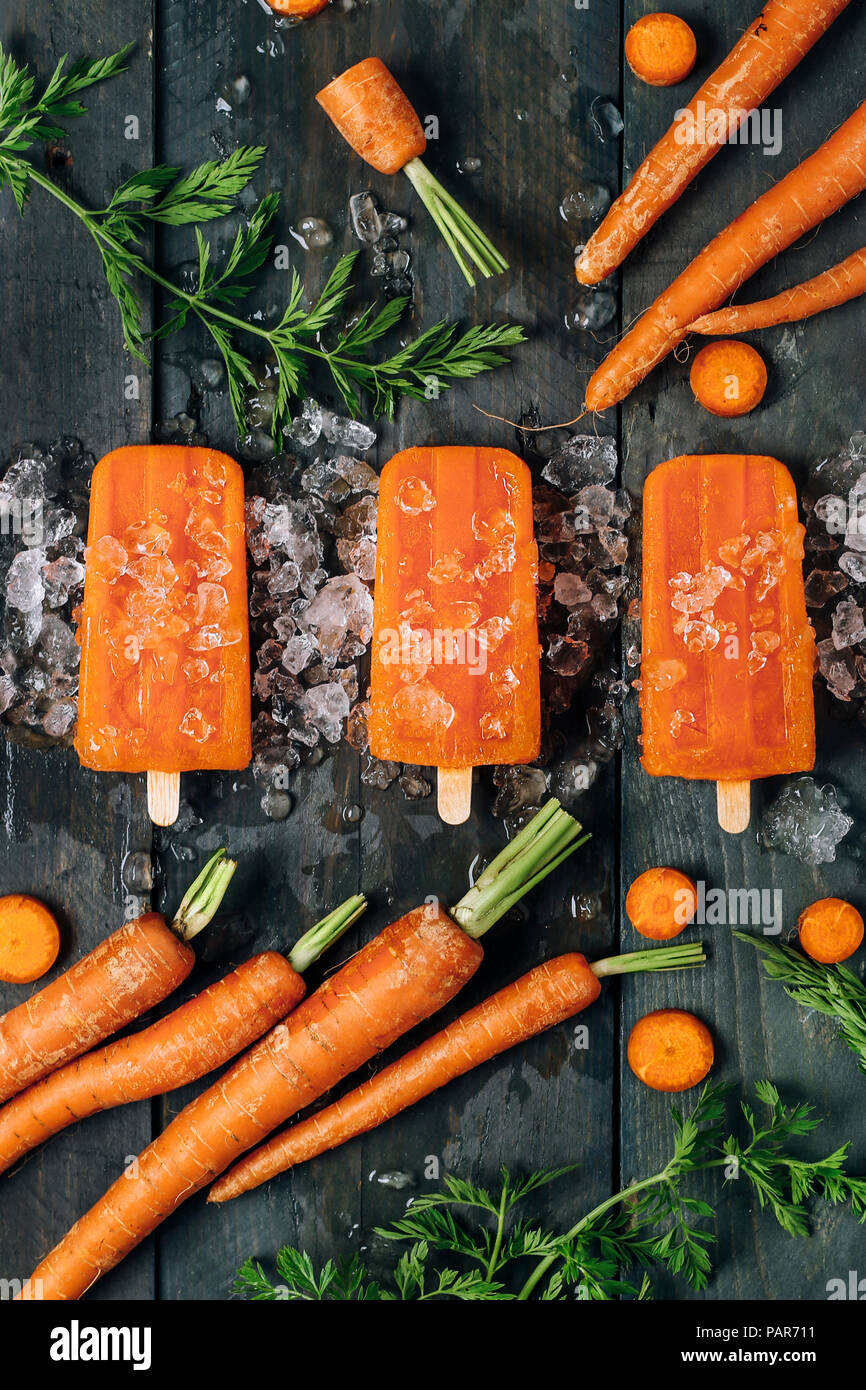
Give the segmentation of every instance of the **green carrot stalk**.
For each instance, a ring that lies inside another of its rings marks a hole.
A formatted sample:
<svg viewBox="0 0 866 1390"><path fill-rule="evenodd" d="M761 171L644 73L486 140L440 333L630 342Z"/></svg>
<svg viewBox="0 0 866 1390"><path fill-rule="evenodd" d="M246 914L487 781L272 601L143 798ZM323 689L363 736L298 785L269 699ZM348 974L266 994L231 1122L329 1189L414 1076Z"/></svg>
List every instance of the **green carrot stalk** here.
<svg viewBox="0 0 866 1390"><path fill-rule="evenodd" d="M468 935L477 939L485 933L528 892L590 838L575 819L563 810L556 798L551 798L480 875L473 886L451 910L451 914Z"/></svg>
<svg viewBox="0 0 866 1390"><path fill-rule="evenodd" d="M351 897L316 924L296 942L288 957L290 963L298 974L303 974L318 957L343 935L365 911L367 904L364 894L358 894Z"/></svg>
<svg viewBox="0 0 866 1390"><path fill-rule="evenodd" d="M220 905L237 866L237 861L228 858L225 848L221 848L214 853L186 891L173 920L172 927L182 940L189 942L212 920Z"/></svg>

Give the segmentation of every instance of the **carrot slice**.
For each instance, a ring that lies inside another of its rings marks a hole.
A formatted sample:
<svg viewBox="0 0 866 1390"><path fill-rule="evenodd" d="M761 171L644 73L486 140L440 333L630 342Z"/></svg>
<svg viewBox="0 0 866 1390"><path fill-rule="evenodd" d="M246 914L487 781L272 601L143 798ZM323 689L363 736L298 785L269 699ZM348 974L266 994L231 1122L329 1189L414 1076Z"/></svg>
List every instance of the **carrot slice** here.
<svg viewBox="0 0 866 1390"><path fill-rule="evenodd" d="M859 911L851 904L841 898L829 897L817 901L806 908L798 919L799 940L804 951L816 962L829 964L844 961L856 952L864 939L864 921Z"/></svg>
<svg viewBox="0 0 866 1390"><path fill-rule="evenodd" d="M683 81L694 68L697 51L695 35L689 25L678 16L664 11L643 16L631 27L625 39L625 56L631 70L639 78L650 85L666 87Z"/></svg>
<svg viewBox="0 0 866 1390"><path fill-rule="evenodd" d="M647 1014L635 1024L630 1034L627 1047L628 1062L635 1075L651 1089L670 1093L683 1091L696 1085L705 1078L713 1065L714 1049L712 1037L706 1025L691 1013L675 1009L662 1009Z"/></svg>
<svg viewBox="0 0 866 1390"><path fill-rule="evenodd" d="M631 885L626 896L625 907L629 919L639 934L651 940L667 940L679 935L694 918L697 904L697 889L693 881L679 870L664 866L650 869L638 876Z"/></svg>
<svg viewBox="0 0 866 1390"><path fill-rule="evenodd" d="M0 981L17 984L30 983L40 978L51 968L57 958L60 947L60 934L57 922L47 907L35 898L27 895L15 894L0 897Z"/></svg>
<svg viewBox="0 0 866 1390"><path fill-rule="evenodd" d="M699 351L693 362L690 373L690 385L698 403L713 415L729 418L749 413L759 404L765 393L767 382L767 369L761 354L748 344L732 339L724 339L709 344Z"/></svg>
<svg viewBox="0 0 866 1390"><path fill-rule="evenodd" d="M279 14L290 16L294 18L303 19L309 18L318 13L328 6L329 0L267 0L270 8Z"/></svg>

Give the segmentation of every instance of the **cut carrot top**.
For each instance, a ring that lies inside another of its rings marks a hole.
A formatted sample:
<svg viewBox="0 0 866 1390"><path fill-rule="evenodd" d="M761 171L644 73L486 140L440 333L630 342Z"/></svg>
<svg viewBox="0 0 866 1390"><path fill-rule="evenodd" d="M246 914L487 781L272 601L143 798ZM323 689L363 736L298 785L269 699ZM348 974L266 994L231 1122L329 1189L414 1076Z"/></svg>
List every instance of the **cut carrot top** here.
<svg viewBox="0 0 866 1390"><path fill-rule="evenodd" d="M714 1049L712 1037L706 1025L691 1013L675 1009L662 1009L650 1013L639 1019L631 1031L627 1047L628 1063L635 1075L651 1089L670 1093L683 1091L696 1085L705 1078L713 1065Z"/></svg>
<svg viewBox="0 0 866 1390"><path fill-rule="evenodd" d="M482 231L419 159L426 149L426 138L416 111L382 60L370 56L346 70L318 93L315 98L354 151L376 170L387 175L405 171L440 231L468 284L474 285L472 265L486 278L508 269L508 264Z"/></svg>
<svg viewBox="0 0 866 1390"><path fill-rule="evenodd" d="M651 940L667 940L679 935L694 918L697 904L697 891L694 882L684 873L669 867L657 867L648 870L637 877L629 888L625 903L626 913L638 933Z"/></svg>
<svg viewBox="0 0 866 1390"><path fill-rule="evenodd" d="M680 17L670 13L660 12L643 16L629 29L625 42L625 55L632 72L643 81L653 86L670 86L682 81L691 73L696 60L697 48L695 36L689 25Z"/></svg>
<svg viewBox="0 0 866 1390"><path fill-rule="evenodd" d="M748 413L759 404L765 393L767 382L767 368L761 355L748 344L732 339L724 339L707 345L697 353L690 371L690 384L697 402L715 416L730 418Z"/></svg>
<svg viewBox="0 0 866 1390"><path fill-rule="evenodd" d="M22 984L36 981L49 970L57 958L60 947L60 935L57 922L47 907L35 898L27 895L16 894L0 897L0 980L9 983Z"/></svg>
<svg viewBox="0 0 866 1390"><path fill-rule="evenodd" d="M825 964L834 964L846 960L858 950L864 939L864 921L859 911L851 904L840 898L829 897L816 901L804 910L798 920L798 930L800 943L803 949L814 961Z"/></svg>

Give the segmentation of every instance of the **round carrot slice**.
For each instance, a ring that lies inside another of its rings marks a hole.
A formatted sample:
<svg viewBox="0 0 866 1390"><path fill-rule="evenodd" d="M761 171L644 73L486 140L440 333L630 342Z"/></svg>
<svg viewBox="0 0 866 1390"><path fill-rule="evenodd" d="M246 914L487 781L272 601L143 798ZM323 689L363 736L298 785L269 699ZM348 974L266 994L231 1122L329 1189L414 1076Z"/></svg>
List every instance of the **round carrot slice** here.
<svg viewBox="0 0 866 1390"><path fill-rule="evenodd" d="M663 1009L646 1014L634 1026L630 1034L627 1047L628 1062L635 1075L649 1088L663 1092L680 1092L695 1086L706 1077L714 1062L714 1045L709 1029L700 1019L690 1013L674 1009Z"/></svg>
<svg viewBox="0 0 866 1390"><path fill-rule="evenodd" d="M679 935L694 918L697 905L697 889L693 881L681 871L668 867L658 867L647 870L635 879L628 890L625 902L626 914L638 933L651 940L667 940Z"/></svg>
<svg viewBox="0 0 866 1390"><path fill-rule="evenodd" d="M806 908L801 914L798 920L799 939L804 951L815 961L829 964L844 961L856 952L864 938L864 921L859 911L851 904L840 898L829 897L817 901Z"/></svg>
<svg viewBox="0 0 866 1390"><path fill-rule="evenodd" d="M678 16L664 11L643 16L629 29L625 42L625 55L630 68L637 77L650 85L659 86L671 86L684 80L691 72L696 61L697 47L695 36L689 25Z"/></svg>
<svg viewBox="0 0 866 1390"><path fill-rule="evenodd" d="M0 897L0 981L17 984L33 982L46 973L55 962L60 948L60 934L57 922L47 907L34 897L17 894Z"/></svg>
<svg viewBox="0 0 866 1390"><path fill-rule="evenodd" d="M267 2L276 13L302 19L311 17L325 8L330 0L267 0Z"/></svg>
<svg viewBox="0 0 866 1390"><path fill-rule="evenodd" d="M724 339L709 344L698 352L692 364L690 375L691 388L699 404L716 416L730 418L748 413L758 405L765 393L767 382L767 370L763 358L755 349L746 343L733 339Z"/></svg>

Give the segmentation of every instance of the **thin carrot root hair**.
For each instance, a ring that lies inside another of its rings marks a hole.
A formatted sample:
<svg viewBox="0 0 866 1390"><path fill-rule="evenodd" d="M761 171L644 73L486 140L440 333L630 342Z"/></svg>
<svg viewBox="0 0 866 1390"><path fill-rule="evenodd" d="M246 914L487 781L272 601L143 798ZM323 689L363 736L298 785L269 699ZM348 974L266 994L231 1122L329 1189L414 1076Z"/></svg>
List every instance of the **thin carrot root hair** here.
<svg viewBox="0 0 866 1390"><path fill-rule="evenodd" d="M473 402L473 408L488 419L507 424L522 433L536 433L545 432L556 429L567 428L580 422L589 412L585 410L576 418L567 422L562 422L539 427L526 426L502 416L486 411Z"/></svg>

